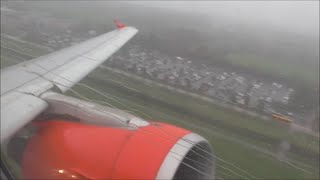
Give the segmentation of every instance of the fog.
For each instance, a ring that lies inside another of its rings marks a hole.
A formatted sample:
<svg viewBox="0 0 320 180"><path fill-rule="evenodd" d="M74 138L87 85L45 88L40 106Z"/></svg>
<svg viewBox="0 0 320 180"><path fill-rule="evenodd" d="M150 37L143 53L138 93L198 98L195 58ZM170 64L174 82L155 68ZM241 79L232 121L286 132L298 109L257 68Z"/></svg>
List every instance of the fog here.
<svg viewBox="0 0 320 180"><path fill-rule="evenodd" d="M89 38L88 32L97 32L93 34L101 34L114 29L113 19L117 19L127 24L139 28L139 33L129 44L137 45L153 51L158 51L172 57L179 56L190 59L194 63L200 65L207 65L226 68L226 70L248 74L264 79L284 83L299 90L303 94L313 93L319 97L319 1L309 1L305 2L297 1L290 2L286 1L276 2L254 1L229 1L225 2L215 1L192 2L186 1L147 2L143 1L70 1L66 2L56 1L13 1L7 4L14 9L18 9L24 15L8 16L1 16L1 31L25 39L39 43L46 43L57 35L62 36L68 32L72 32L72 39L83 38ZM302 96L298 101L304 100L304 104L319 104L310 96ZM50 34L49 38L39 36L41 33ZM67 43L57 47L67 47Z"/></svg>
<svg viewBox="0 0 320 180"><path fill-rule="evenodd" d="M251 1L203 1L199 2L185 1L122 1L118 2L110 1L71 1L67 2L53 1L37 2L33 1L19 2L13 0L12 4L26 10L29 14L33 12L33 17L38 17L46 21L43 14L34 15L36 13L42 11L70 27L75 32L86 32L93 30L100 34L112 29L112 20L117 19L138 28L140 32L137 36L140 45L155 48L167 54L184 56L196 59L200 62L210 63L214 64L238 61L250 58L261 64L268 61L270 66L268 71L276 66L282 67L278 70L278 75L283 77L281 68L291 69L287 76L294 76L298 74L314 82L318 82L319 68L319 1L313 1L302 2L298 1L283 1L279 2ZM5 23L6 19L2 18L4 26L2 30L9 26ZM48 20L46 24L59 28ZM265 70L258 69L260 75ZM293 64L293 67L284 67ZM264 74L274 75L268 72ZM305 73L309 71L314 73ZM12 32L12 29L7 31Z"/></svg>
<svg viewBox="0 0 320 180"><path fill-rule="evenodd" d="M129 2L129 4L135 4L135 5L155 7L166 9L170 9L178 11L182 11L192 13L197 13L209 16L219 16L237 21L238 23L242 23L259 26L264 26L264 28L271 28L280 30L306 34L313 36L319 36L319 1L274 1L270 2L264 1L228 1L224 2L220 1L203 1L197 2L191 1L157 2L145 2ZM214 24L214 21L210 22Z"/></svg>

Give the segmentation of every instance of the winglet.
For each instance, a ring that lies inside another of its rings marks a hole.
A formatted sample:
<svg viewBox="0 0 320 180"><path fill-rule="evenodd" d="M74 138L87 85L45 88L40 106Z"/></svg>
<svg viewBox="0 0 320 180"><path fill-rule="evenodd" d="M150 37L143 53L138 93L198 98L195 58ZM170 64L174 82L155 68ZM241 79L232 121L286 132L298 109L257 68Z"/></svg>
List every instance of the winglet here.
<svg viewBox="0 0 320 180"><path fill-rule="evenodd" d="M117 20L114 20L114 24L116 25L118 29L122 29L122 28L126 27L126 25L122 23Z"/></svg>

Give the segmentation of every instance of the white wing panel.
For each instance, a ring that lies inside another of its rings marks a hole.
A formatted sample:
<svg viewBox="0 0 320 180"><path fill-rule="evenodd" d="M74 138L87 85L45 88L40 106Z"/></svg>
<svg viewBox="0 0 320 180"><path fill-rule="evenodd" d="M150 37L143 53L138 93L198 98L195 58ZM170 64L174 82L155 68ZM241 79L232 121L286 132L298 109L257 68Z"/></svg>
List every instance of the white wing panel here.
<svg viewBox="0 0 320 180"><path fill-rule="evenodd" d="M138 30L132 27L126 27L124 28L115 30L71 47L58 51L42 57L1 70L1 96L13 90L17 90L29 93L43 91L43 88L38 90L31 88L33 92L27 91L30 90L29 85L36 86L35 82L43 84L42 80L48 82L53 81L55 85L63 91L65 91L101 64L136 34Z"/></svg>
<svg viewBox="0 0 320 180"><path fill-rule="evenodd" d="M3 141L14 135L14 133L25 125L34 118L40 113L47 108L48 104L43 100L37 97L31 95L19 93L12 92L1 98L1 145Z"/></svg>

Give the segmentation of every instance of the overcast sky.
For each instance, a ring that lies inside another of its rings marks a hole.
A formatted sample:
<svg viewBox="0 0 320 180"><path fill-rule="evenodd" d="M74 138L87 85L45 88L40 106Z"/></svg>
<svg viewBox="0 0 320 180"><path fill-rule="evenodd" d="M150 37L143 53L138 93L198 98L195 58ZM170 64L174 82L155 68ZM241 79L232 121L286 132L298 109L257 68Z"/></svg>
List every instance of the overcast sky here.
<svg viewBox="0 0 320 180"><path fill-rule="evenodd" d="M137 5L149 6L172 9L180 11L186 11L192 13L196 12L199 13L203 13L209 16L214 16L218 15L223 17L227 17L240 22L273 28L285 31L289 31L319 36L319 1L247 1L177 1L138 1L129 3L139 4Z"/></svg>

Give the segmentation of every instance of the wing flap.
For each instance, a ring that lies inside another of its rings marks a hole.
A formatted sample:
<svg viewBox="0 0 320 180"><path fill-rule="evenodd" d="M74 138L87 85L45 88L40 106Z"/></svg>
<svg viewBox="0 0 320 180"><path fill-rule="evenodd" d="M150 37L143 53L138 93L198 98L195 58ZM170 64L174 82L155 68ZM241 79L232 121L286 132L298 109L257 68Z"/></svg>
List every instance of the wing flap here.
<svg viewBox="0 0 320 180"><path fill-rule="evenodd" d="M12 92L1 98L1 144L7 139L12 136L16 132L43 111L49 105L45 101L37 97L27 94L20 93L16 92Z"/></svg>

